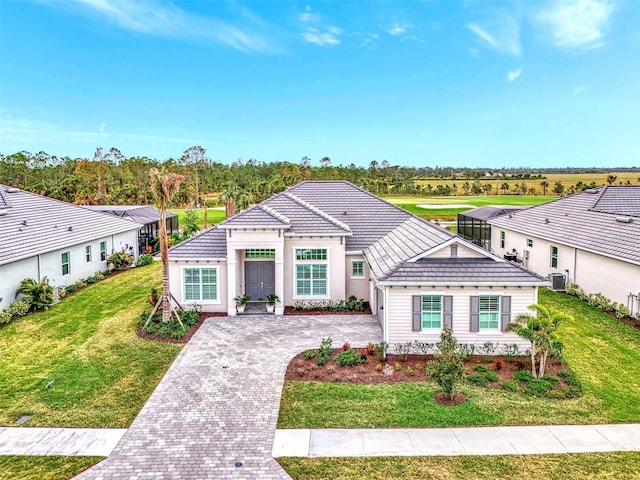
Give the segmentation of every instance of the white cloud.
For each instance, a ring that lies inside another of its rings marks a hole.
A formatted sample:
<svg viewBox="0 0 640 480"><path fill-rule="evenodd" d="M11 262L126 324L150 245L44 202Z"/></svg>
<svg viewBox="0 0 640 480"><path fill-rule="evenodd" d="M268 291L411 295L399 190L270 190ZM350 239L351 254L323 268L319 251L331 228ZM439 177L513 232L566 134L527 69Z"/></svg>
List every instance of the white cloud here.
<svg viewBox="0 0 640 480"><path fill-rule="evenodd" d="M410 23L405 23L407 22L401 23L395 22L387 29L387 33L390 35L395 36L401 35L407 32L412 26Z"/></svg>
<svg viewBox="0 0 640 480"><path fill-rule="evenodd" d="M249 20L249 25L242 27L210 17L198 16L185 11L174 4L155 0L136 1L132 0L75 0L71 2L60 0L43 0L47 4L57 5L62 8L77 7L80 11L96 14L99 18L115 25L124 30L150 35L187 40L202 41L225 45L243 52L274 53L282 50L270 37L259 32L257 27L264 27L264 23L255 17L244 14L244 18Z"/></svg>
<svg viewBox="0 0 640 480"><path fill-rule="evenodd" d="M541 25L546 31L549 42L560 48L570 50L584 50L600 48L605 44L605 33L608 28L610 18L614 10L613 5L606 0L574 0L566 2L551 3L548 8L538 11L534 18L535 22Z"/></svg>
<svg viewBox="0 0 640 480"><path fill-rule="evenodd" d="M107 136L105 129L106 131L106 123L101 123L99 127L99 132L102 137L104 138L108 137Z"/></svg>
<svg viewBox="0 0 640 480"><path fill-rule="evenodd" d="M304 40L319 46L332 46L339 45L342 41L338 38L344 32L341 28L331 25L324 25L322 17L318 14L312 12L311 7L307 5L304 13L298 16L300 23L304 26L304 30L301 35Z"/></svg>
<svg viewBox="0 0 640 480"><path fill-rule="evenodd" d="M521 75L523 71L522 67L514 70L508 71L506 77L508 82L512 82L521 76Z"/></svg>
<svg viewBox="0 0 640 480"><path fill-rule="evenodd" d="M588 87L584 85L580 85L573 88L572 93L575 95L583 93L587 91Z"/></svg>
<svg viewBox="0 0 640 480"><path fill-rule="evenodd" d="M518 57L521 55L520 34L520 28L518 23L511 17L506 17L504 20L492 28L493 33L489 33L487 29L480 26L474 23L467 24L467 28L475 34L477 42L484 47L492 49L498 52Z"/></svg>
<svg viewBox="0 0 640 480"><path fill-rule="evenodd" d="M327 31L328 32L319 32L314 28L309 28L308 30L302 33L302 37L309 43L313 43L319 46L331 46L340 44L341 42L337 37L336 33Z"/></svg>

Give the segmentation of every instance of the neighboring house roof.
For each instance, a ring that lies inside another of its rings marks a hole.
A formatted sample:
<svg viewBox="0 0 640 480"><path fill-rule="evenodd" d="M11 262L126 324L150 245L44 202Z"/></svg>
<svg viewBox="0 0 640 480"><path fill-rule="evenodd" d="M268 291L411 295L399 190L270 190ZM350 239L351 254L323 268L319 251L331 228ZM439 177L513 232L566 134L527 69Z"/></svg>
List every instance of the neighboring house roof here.
<svg viewBox="0 0 640 480"><path fill-rule="evenodd" d="M146 224L158 222L160 218L160 211L152 206L133 206L111 205L87 205L82 207L92 210L110 214L142 224ZM178 216L170 212L166 212L166 218L168 219Z"/></svg>
<svg viewBox="0 0 640 480"><path fill-rule="evenodd" d="M490 225L516 231L521 233L635 263L640 265L640 186L604 186L597 189L592 189L508 215L489 220Z"/></svg>
<svg viewBox="0 0 640 480"><path fill-rule="evenodd" d="M548 285L548 281L542 277L521 268L511 262L497 261L491 258L430 258L426 257L413 262L405 262L381 280L398 283L447 284L489 285L512 284Z"/></svg>
<svg viewBox="0 0 640 480"><path fill-rule="evenodd" d="M225 259L227 254L226 239L226 231L215 227L214 227L198 235L193 237L178 245L169 249L169 256L173 259Z"/></svg>
<svg viewBox="0 0 640 480"><path fill-rule="evenodd" d="M468 217L480 220L488 220L498 216L516 212L524 209L526 207L514 207L492 206L483 206L458 214L460 216Z"/></svg>
<svg viewBox="0 0 640 480"><path fill-rule="evenodd" d="M0 216L0 264L4 264L100 238L140 228L140 224L98 212L94 212L82 207L21 190L0 185L0 191L3 198L2 202L7 209L5 214Z"/></svg>

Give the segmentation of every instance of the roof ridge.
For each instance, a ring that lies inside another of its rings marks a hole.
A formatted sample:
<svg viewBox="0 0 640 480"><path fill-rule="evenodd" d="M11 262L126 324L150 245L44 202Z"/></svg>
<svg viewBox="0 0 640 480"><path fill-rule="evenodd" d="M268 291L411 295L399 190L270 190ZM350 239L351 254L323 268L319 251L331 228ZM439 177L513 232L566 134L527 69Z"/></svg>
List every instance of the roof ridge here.
<svg viewBox="0 0 640 480"><path fill-rule="evenodd" d="M310 203L306 201L295 195L289 191L286 191L282 193L288 198L299 204L305 208L313 212L342 229L346 231L351 232L350 227L346 224L336 219L332 216L321 210Z"/></svg>
<svg viewBox="0 0 640 480"><path fill-rule="evenodd" d="M263 205L265 204L261 203L257 205L259 208L276 219L282 222L290 225L291 224L291 220L289 218L272 207L268 205Z"/></svg>

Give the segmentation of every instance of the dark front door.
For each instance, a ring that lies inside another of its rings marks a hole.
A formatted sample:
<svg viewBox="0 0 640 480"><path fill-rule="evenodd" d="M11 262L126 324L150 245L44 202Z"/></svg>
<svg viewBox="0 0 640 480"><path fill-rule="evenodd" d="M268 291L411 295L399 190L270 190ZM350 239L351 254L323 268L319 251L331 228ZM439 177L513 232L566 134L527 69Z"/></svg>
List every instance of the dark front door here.
<svg viewBox="0 0 640 480"><path fill-rule="evenodd" d="M251 262L245 262L245 274L246 292L251 295L252 300L266 300L266 296L275 292L275 266L274 262L268 262L255 261Z"/></svg>

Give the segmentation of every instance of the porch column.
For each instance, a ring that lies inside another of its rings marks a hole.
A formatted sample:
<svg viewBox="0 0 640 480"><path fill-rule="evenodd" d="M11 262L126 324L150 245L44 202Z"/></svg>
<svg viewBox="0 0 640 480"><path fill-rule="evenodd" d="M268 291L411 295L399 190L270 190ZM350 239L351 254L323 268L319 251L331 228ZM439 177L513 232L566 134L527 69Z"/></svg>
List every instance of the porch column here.
<svg viewBox="0 0 640 480"><path fill-rule="evenodd" d="M232 248L227 250L227 300L228 316L235 316L237 312L234 299L237 296L236 289L237 251Z"/></svg>
<svg viewBox="0 0 640 480"><path fill-rule="evenodd" d="M282 315L284 312L284 263L284 242L280 242L276 247L275 252L275 292L280 299L280 302L275 304L275 315Z"/></svg>

